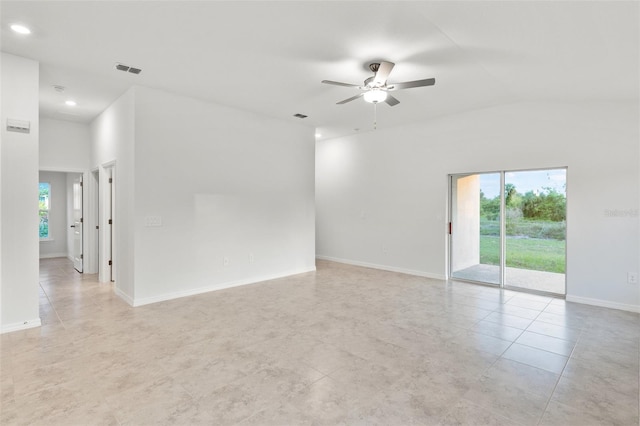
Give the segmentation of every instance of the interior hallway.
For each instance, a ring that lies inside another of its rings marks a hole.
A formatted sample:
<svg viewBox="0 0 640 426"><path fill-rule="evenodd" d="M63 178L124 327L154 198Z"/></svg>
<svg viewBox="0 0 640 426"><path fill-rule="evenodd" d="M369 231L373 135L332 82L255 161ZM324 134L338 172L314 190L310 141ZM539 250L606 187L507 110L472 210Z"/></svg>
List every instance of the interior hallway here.
<svg viewBox="0 0 640 426"><path fill-rule="evenodd" d="M45 259L40 262L40 309L43 327L1 335L1 424L256 424L260 425L305 424L455 424L554 425L639 424L640 319L638 314L565 302L561 300L463 283L454 283L321 261L316 272L134 308L115 297L110 284L98 284L94 275L77 274L67 259Z"/></svg>

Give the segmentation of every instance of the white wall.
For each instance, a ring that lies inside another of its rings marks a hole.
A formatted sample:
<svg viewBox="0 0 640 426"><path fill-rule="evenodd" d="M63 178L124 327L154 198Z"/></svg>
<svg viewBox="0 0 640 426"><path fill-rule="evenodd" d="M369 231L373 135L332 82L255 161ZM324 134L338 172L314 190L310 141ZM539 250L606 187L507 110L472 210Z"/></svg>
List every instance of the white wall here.
<svg viewBox="0 0 640 426"><path fill-rule="evenodd" d="M134 305L138 305L311 270L315 270L314 199L314 130L294 123L266 118L234 109L147 88L135 87L120 98L92 123L91 168L113 162L116 166L115 243L116 286L118 294ZM150 217L160 217L161 226L146 226ZM224 257L230 261L224 266Z"/></svg>
<svg viewBox="0 0 640 426"><path fill-rule="evenodd" d="M295 123L276 120L189 98L144 88L136 88L135 139L135 303L140 304L254 281L315 270L314 199L314 130ZM145 219L151 216L161 217L162 227L145 227ZM229 258L229 266L224 266L224 257Z"/></svg>
<svg viewBox="0 0 640 426"><path fill-rule="evenodd" d="M48 182L51 186L51 194L49 218L49 233L50 239L46 240L40 240L39 245L40 258L66 257L68 252L67 237L69 227L67 215L67 174L60 172L47 172L41 171L39 174L39 182Z"/></svg>
<svg viewBox="0 0 640 426"><path fill-rule="evenodd" d="M89 169L90 151L90 143L91 137L89 125L82 123L78 123L48 118L41 118L40 125L39 166L41 170L68 171L83 171Z"/></svg>
<svg viewBox="0 0 640 426"><path fill-rule="evenodd" d="M584 103L570 104L525 103L484 109L399 128L386 129L317 143L316 155L317 252L319 256L444 278L446 269L447 174L456 173L568 166L567 299L631 310L640 310L640 291L638 285L626 284L627 271L639 271L639 228L638 216L640 175L639 110L637 103ZM632 212L626 217L608 217L606 211Z"/></svg>
<svg viewBox="0 0 640 426"><path fill-rule="evenodd" d="M134 160L134 89L132 88L120 97L92 122L90 126L91 134L90 165L91 169L99 168L99 197L103 200L107 197L108 181L108 172L105 171L104 166L116 167L117 173L114 184L116 188L115 194L114 237L118 242L115 259L117 274L115 281L116 292L129 301L134 299L134 217L133 213L134 201L134 178L133 174ZM101 251L105 252L107 238L108 224L108 216L103 210L100 214L100 231ZM100 276L102 280L107 280L105 271L107 267L105 258L100 266Z"/></svg>
<svg viewBox="0 0 640 426"><path fill-rule="evenodd" d="M1 162L0 173L0 227L1 231L0 254L0 331L6 332L40 325L38 300L38 241L38 155L39 133L39 62L1 52L0 63L1 76L0 155ZM31 130L29 134L10 132L6 131L6 122L7 118L31 121Z"/></svg>

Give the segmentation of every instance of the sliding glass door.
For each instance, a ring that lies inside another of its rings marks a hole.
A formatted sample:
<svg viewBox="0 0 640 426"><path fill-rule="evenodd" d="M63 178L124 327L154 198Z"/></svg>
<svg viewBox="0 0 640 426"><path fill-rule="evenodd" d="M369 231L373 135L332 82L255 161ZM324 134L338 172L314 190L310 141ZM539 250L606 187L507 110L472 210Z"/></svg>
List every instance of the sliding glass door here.
<svg viewBox="0 0 640 426"><path fill-rule="evenodd" d="M565 295L566 236L566 169L553 169L509 172L505 173L505 265L504 286Z"/></svg>
<svg viewBox="0 0 640 426"><path fill-rule="evenodd" d="M450 260L451 272L451 277L455 278L500 285L501 281L501 245L500 241L501 219L501 201L500 197L501 179L501 173L486 173L484 174L454 175L451 179L451 218L449 227L451 254Z"/></svg>
<svg viewBox="0 0 640 426"><path fill-rule="evenodd" d="M565 294L566 236L566 169L555 169L452 175L449 235L450 249L450 274L452 278L498 285L506 288L523 289L544 293Z"/></svg>

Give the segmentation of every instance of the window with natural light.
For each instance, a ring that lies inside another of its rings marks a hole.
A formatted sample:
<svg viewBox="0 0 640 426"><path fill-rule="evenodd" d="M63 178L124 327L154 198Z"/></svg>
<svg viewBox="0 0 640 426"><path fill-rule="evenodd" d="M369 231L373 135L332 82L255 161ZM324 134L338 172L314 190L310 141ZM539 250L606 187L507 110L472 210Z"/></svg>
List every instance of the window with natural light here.
<svg viewBox="0 0 640 426"><path fill-rule="evenodd" d="M39 182L39 215L40 219L39 224L39 235L40 239L46 240L51 238L49 230L49 215L50 209L51 191L51 187L49 183L43 182Z"/></svg>

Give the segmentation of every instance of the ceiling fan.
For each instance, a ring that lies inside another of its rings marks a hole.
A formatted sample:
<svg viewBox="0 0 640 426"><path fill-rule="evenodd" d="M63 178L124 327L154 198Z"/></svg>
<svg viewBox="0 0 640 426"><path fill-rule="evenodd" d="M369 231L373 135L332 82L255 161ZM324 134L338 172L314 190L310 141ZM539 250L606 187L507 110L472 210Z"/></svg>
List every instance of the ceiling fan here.
<svg viewBox="0 0 640 426"><path fill-rule="evenodd" d="M362 92L350 98L337 102L338 105L344 104L363 97L365 101L376 104L380 102L384 102L391 106L394 106L400 103L397 99L388 93L388 92L397 90L435 85L435 78L426 79L399 83L388 83L387 80L395 64L390 62L381 61L369 64L369 69L375 74L371 77L367 78L362 86L355 84L345 83L328 80L323 80L322 83L326 84L349 87L355 87L361 90Z"/></svg>

